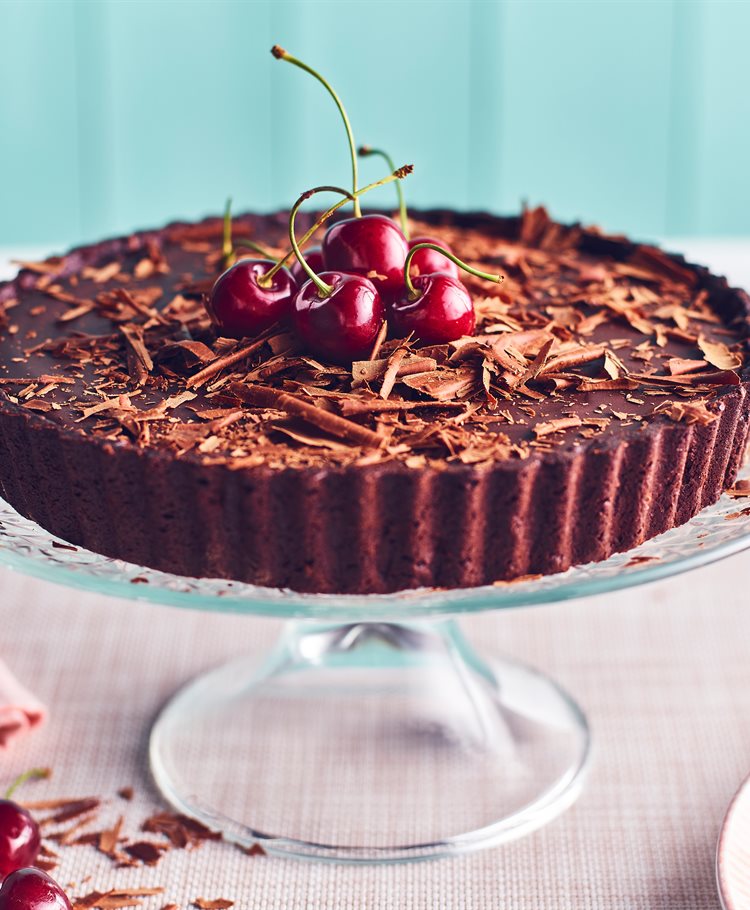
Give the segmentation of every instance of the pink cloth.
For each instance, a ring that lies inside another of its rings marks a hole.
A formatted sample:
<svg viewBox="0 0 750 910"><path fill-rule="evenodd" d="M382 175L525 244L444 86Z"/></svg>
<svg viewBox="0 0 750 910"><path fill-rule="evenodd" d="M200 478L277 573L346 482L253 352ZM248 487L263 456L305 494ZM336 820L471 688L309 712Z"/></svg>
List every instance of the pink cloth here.
<svg viewBox="0 0 750 910"><path fill-rule="evenodd" d="M46 717L46 708L23 686L16 679L2 660L0 660L0 750L5 749L14 737L28 731L33 727L43 722Z"/></svg>

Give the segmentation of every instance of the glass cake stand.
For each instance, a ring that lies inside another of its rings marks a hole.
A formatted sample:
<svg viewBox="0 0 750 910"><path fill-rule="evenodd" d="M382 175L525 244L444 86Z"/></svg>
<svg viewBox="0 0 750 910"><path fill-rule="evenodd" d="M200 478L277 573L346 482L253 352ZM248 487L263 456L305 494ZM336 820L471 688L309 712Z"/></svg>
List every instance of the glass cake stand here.
<svg viewBox="0 0 750 910"><path fill-rule="evenodd" d="M688 523L623 554L557 575L468 590L420 590L380 596L303 595L226 581L182 578L109 559L58 541L0 501L0 563L41 578L115 596L204 610L267 615L289 620L278 644L260 661L243 658L201 676L177 693L161 712L150 734L150 762L158 786L171 805L247 848L259 842L267 852L304 858L359 862L396 861L460 854L515 838L548 822L572 803L582 787L590 755L590 736L584 712L552 679L516 661L479 656L462 637L453 617L464 612L557 602L649 582L728 556L750 546L750 503L725 496Z"/></svg>

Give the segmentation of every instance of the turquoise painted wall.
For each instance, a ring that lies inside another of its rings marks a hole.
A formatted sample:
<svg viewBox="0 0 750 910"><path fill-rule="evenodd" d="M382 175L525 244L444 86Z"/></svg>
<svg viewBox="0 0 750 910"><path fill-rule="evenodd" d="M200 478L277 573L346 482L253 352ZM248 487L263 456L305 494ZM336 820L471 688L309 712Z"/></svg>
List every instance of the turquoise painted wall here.
<svg viewBox="0 0 750 910"><path fill-rule="evenodd" d="M750 234L750 71L747 64L750 11L749 0L325 0L181 0L0 0L0 244L69 244L181 217L218 211L230 193L238 209L284 207L308 185L349 180L346 150L340 122L320 86L296 69L272 59L268 48L276 42L322 69L345 98L358 141L385 146L398 161L416 164L406 190L412 202L517 211L521 200L546 203L558 218L580 218L644 237L666 234ZM373 178L381 172L374 161L363 163L363 176Z"/></svg>

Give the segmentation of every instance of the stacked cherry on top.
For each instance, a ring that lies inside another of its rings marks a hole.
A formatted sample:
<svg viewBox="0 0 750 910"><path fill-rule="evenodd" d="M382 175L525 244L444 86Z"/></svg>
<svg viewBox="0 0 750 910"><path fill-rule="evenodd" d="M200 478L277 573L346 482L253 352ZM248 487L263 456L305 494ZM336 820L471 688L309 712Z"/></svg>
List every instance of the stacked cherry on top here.
<svg viewBox="0 0 750 910"><path fill-rule="evenodd" d="M367 357L387 331L395 337L410 337L425 344L443 344L472 333L476 324L472 296L458 278L459 267L476 276L498 283L503 278L476 270L430 238L409 238L405 203L399 182L413 170L409 165L397 169L385 152L362 147L358 154L384 156L392 172L385 178L358 189L357 153L348 116L336 92L320 74L276 45L272 50L274 57L293 63L319 80L333 98L346 128L352 167L352 192L333 186L319 186L302 194L290 210L289 235L291 250L278 262L270 258L238 258L231 239L231 213L227 205L224 236L224 264L229 267L217 280L205 305L220 334L233 338L256 337L278 322L289 322L307 351L331 362L345 364ZM395 180L399 198L400 226L386 215L361 213L359 198L367 192ZM344 197L322 214L299 242L295 232L295 219L299 206L318 192L334 192ZM301 247L325 221L349 201L354 207L354 217L335 222L325 233L321 246L302 253ZM245 244L261 254L265 252L255 244Z"/></svg>

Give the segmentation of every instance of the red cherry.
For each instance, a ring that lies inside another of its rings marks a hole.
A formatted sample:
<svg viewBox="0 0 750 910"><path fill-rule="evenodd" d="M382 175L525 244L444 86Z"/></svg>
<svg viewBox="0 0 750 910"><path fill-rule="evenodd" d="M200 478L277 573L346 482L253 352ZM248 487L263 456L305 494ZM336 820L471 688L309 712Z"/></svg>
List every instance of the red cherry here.
<svg viewBox="0 0 750 910"><path fill-rule="evenodd" d="M439 344L448 342L472 333L475 327L475 315L472 300L466 287L457 279L449 275L431 274L413 278L412 282L419 295L414 301L404 295L391 309L392 325L398 336L406 336L413 332L418 339L427 344Z"/></svg>
<svg viewBox="0 0 750 910"><path fill-rule="evenodd" d="M48 875L42 871L35 868L23 868L14 872L5 880L0 888L0 910L71 910L71 905L66 895L59 885Z"/></svg>
<svg viewBox="0 0 750 910"><path fill-rule="evenodd" d="M440 273L456 278L459 276L459 270L456 264L445 256L433 249L426 248L417 251L412 258L409 271L412 276ZM410 241L409 245L410 249L419 244L427 243L440 245L449 252L452 252L446 244L431 237L418 237Z"/></svg>
<svg viewBox="0 0 750 910"><path fill-rule="evenodd" d="M318 288L313 281L308 281L300 290L294 299L293 320L297 334L306 348L312 353L335 363L347 363L368 356L384 320L385 308L379 293L371 281L359 276L330 271L321 273L320 279L333 287L331 295L321 297Z"/></svg>
<svg viewBox="0 0 750 910"><path fill-rule="evenodd" d="M320 247L313 247L308 250L304 251L304 256L311 269L318 275L325 270L326 266L322 251ZM291 268L291 273L297 284L300 288L308 279L308 275L296 258Z"/></svg>
<svg viewBox="0 0 750 910"><path fill-rule="evenodd" d="M275 273L267 287L258 282L276 264L270 260L240 259L219 277L213 287L207 306L210 315L222 335L235 338L254 337L289 315L292 299L297 290L297 284L288 270L282 267Z"/></svg>
<svg viewBox="0 0 750 910"><path fill-rule="evenodd" d="M4 799L0 801L0 880L16 870L33 864L37 858L40 846L40 833L38 825L29 812L11 800Z"/></svg>
<svg viewBox="0 0 750 910"><path fill-rule="evenodd" d="M343 220L331 226L325 234L322 247L327 268L369 277L379 292L397 292L403 286L403 269L409 246L401 230L392 219L383 215L372 214L361 217Z"/></svg>

